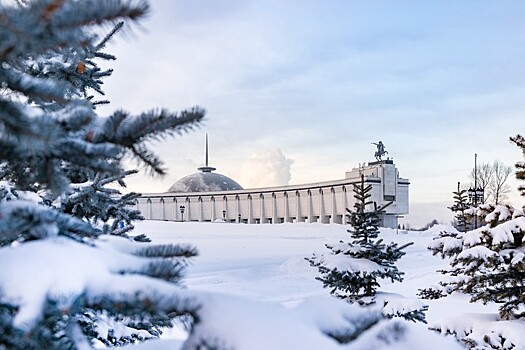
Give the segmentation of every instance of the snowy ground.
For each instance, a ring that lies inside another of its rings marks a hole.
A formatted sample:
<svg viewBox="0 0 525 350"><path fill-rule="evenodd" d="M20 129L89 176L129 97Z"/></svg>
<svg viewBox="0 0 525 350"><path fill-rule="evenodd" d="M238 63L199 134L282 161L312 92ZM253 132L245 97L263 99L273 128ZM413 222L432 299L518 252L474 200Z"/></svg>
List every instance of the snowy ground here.
<svg viewBox="0 0 525 350"><path fill-rule="evenodd" d="M306 298L330 294L315 278L317 272L304 258L309 257L314 253L328 253L325 244L350 239L345 226L339 225L308 224L252 225L224 223L180 223L156 221L148 221L137 224L136 233L146 233L154 243L191 243L199 249L200 254L189 268L185 282L189 289L239 296L251 300L279 304L289 307L295 306ZM406 249L407 253L398 264L399 269L405 272L404 283L391 283L383 281L381 291L398 293L408 297L415 297L418 289L436 285L443 276L436 271L447 266L447 261L431 254L427 247L440 228L436 229L425 232L417 232L388 229L382 229L381 236L386 241L393 241L401 243L414 242L414 244ZM424 300L429 306L427 317L428 325L445 322L443 320L461 316L466 313L475 314L474 323L482 318L493 319L497 309L495 305L470 304L467 296L458 294L437 300ZM180 331L174 330L165 335L172 338L185 337ZM140 349L150 349L147 344ZM447 325L453 321L445 321Z"/></svg>

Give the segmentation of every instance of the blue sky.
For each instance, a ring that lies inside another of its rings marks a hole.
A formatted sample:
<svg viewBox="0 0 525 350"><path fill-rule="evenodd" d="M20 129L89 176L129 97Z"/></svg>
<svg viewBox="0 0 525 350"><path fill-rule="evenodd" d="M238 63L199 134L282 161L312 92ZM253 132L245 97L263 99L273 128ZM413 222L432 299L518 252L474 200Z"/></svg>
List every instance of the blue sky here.
<svg viewBox="0 0 525 350"><path fill-rule="evenodd" d="M447 206L458 181L465 181L477 152L479 162L492 162L497 157L510 166L522 158L520 150L508 141L509 136L525 132L525 1L327 1L153 0L151 15L124 40L120 40L108 49L118 57L113 77L107 80L105 90L112 103L103 113L122 107L135 113L157 107L166 107L174 111L197 105L205 107L209 115L201 130L154 145L166 163L170 175L160 180L138 175L129 181L130 189L145 192L165 191L176 179L193 172L203 163L204 133L210 133L210 161L220 172L237 180L244 186L242 178L255 159L269 166L289 166L289 177L274 178L275 182L296 184L343 178L345 171L373 159L374 147L371 143L382 140L403 176L411 180L411 215L406 221L419 224L434 218L449 220ZM515 190L516 182L512 180L512 200L521 206L523 202ZM266 172L261 164L250 177Z"/></svg>

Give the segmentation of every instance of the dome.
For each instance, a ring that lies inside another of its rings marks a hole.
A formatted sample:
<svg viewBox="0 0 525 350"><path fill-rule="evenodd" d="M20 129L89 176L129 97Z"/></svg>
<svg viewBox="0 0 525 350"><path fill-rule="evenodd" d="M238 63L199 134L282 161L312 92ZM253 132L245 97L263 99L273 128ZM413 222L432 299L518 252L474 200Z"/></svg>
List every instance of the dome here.
<svg viewBox="0 0 525 350"><path fill-rule="evenodd" d="M170 187L167 192L181 192L185 193L190 192L208 192L232 190L243 190L243 188L234 180L224 175L212 172L217 169L208 165L208 138L206 134L206 143L205 166L197 168L200 172L183 177Z"/></svg>
<svg viewBox="0 0 525 350"><path fill-rule="evenodd" d="M202 171L202 172L192 174L184 177L179 180L169 188L168 192L207 192L231 190L242 190L243 188L234 180L222 174Z"/></svg>

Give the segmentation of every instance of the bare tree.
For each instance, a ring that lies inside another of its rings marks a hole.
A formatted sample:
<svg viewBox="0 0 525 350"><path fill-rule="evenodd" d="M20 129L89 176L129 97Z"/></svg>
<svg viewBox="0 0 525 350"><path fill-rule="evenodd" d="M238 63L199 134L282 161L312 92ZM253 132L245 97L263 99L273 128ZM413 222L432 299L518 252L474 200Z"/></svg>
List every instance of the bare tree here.
<svg viewBox="0 0 525 350"><path fill-rule="evenodd" d="M512 171L512 167L505 164L499 160L495 160L492 165L493 172L493 176L492 180L489 185L489 189L495 204L499 204L504 201L508 199L508 194L511 189L507 182Z"/></svg>
<svg viewBox="0 0 525 350"><path fill-rule="evenodd" d="M469 175L469 179L471 183L470 185L473 189L476 185L479 188L483 189L485 195L481 202L477 204L482 204L488 201L492 194L490 190L489 184L493 181L494 173L493 166L489 163L482 163L477 166L477 171L473 168Z"/></svg>
<svg viewBox="0 0 525 350"><path fill-rule="evenodd" d="M508 184L508 180L512 171L512 167L506 165L500 160L496 159L493 163L482 163L477 166L477 178L475 178L475 168L472 169L469 175L470 187L474 188L475 184L484 191L484 197L479 204L485 203L489 201L496 204L500 204L508 198L507 196L511 189Z"/></svg>

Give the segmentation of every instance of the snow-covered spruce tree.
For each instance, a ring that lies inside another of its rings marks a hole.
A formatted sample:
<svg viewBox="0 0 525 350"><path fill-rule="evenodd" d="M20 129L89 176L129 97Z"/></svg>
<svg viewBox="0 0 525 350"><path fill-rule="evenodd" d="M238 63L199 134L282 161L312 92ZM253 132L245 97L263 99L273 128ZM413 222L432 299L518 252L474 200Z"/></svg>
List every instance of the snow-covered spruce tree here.
<svg viewBox="0 0 525 350"><path fill-rule="evenodd" d="M111 181L121 182L128 173L122 168L125 157L131 156L157 174L165 173L161 162L147 146L148 141L183 132L195 126L205 115L199 107L176 114L163 110L147 112L135 117L119 110L107 118L98 117L94 108L97 103L88 91L102 92L100 79L111 74L111 70L101 71L96 64L95 59L115 59L101 50L106 42L122 25L119 21L135 21L148 12L146 1L93 0L36 0L2 5L0 9L0 77L2 92L0 96L0 180L4 179L0 193L0 261L3 268L0 279L0 349L75 349L89 347L95 337L110 345L148 338L158 334L158 327L168 325L173 318L180 315L194 316L198 306L176 286L183 274L186 259L196 254L194 247L174 245L144 245L102 234L126 235L116 222L137 220L138 214L127 207L135 198L135 193L122 196L104 186ZM114 25L114 29L103 39L97 38L100 26ZM29 193L39 190L39 195Z"/></svg>
<svg viewBox="0 0 525 350"><path fill-rule="evenodd" d="M500 225L516 218L523 216L523 211L517 209L509 205L495 205L490 203L486 203L475 208L471 208L466 211L468 217L477 216L479 221L485 225L475 230L464 232L440 232L440 235L434 239L428 248L432 251L433 255L440 254L442 258L454 258L466 248L479 244L490 245L488 242L492 241L492 236L488 232L491 228L495 228Z"/></svg>
<svg viewBox="0 0 525 350"><path fill-rule="evenodd" d="M525 181L525 161L520 161L515 164L516 171L515 173L516 175L516 179ZM525 159L525 139L521 134L520 136L519 134L515 136L510 138L511 141L521 148L524 157ZM521 195L525 196L525 185L521 184L522 185L519 185L518 189L521 193Z"/></svg>
<svg viewBox="0 0 525 350"><path fill-rule="evenodd" d="M474 290L478 288L477 283L477 276L481 274L492 274L495 267L487 259L495 253L498 253L514 246L518 248L521 244L519 236L521 229L520 227L523 214L522 210L516 210L509 206L493 206L493 211L485 216L486 224L478 229L458 234L454 239L453 244L442 239L440 246L434 245L433 250L437 249L442 255L452 257L451 265L451 269L441 272L456 277L446 282L441 283L446 286L452 287L451 291L460 291L471 294L475 294ZM485 204L486 208L492 205Z"/></svg>
<svg viewBox="0 0 525 350"><path fill-rule="evenodd" d="M458 182L457 191L452 192L453 194L454 203L451 207L447 207L455 214L454 221L454 230L440 232L438 237L436 237L428 248L431 250L433 255L440 254L442 258L455 256L461 251L462 243L462 239L457 237L468 230L469 226L469 219L473 214L469 217L468 213L470 207L467 202L467 191L461 189L460 182Z"/></svg>
<svg viewBox="0 0 525 350"><path fill-rule="evenodd" d="M132 206L140 195L136 193L121 194L118 189L105 187L110 184L116 183L122 187L126 187L124 177L137 172L132 170L114 174L95 172L79 163L73 164L63 161L62 167L70 185L68 190L60 196L59 205L61 211L96 224L100 222L104 223L102 229L103 233L107 233L126 236L126 232L133 230L132 221L142 219L139 211L132 209ZM72 50L66 53L50 51L43 54L40 59L29 61L25 73L36 78L67 82L65 96L69 98L79 97L91 102L93 107L110 102L106 100L96 100L93 93L104 95L102 88L103 78L108 77L112 74L112 69L103 70L99 68L98 60L110 61L115 60L115 56L103 51L106 45L123 26L125 22L118 22L110 32L93 47L86 46L83 53ZM20 169L29 169L25 161L32 162L32 158L20 160L15 164L4 164L0 171L3 177L14 180L18 185L38 190L41 185L28 173L22 178ZM45 111L53 112L64 106L48 96L28 95L27 101ZM121 126L119 122L108 124L106 134L116 134ZM55 198L55 194L48 192L44 200L50 204ZM147 240L144 235L138 235L136 240ZM123 123L127 118L120 118Z"/></svg>
<svg viewBox="0 0 525 350"><path fill-rule="evenodd" d="M454 191L453 194L454 204L448 208L455 213L455 226L459 232L465 232L469 229L469 224L466 213L467 209L470 207L468 203L467 190L460 188L460 184L458 181L458 186L457 191Z"/></svg>
<svg viewBox="0 0 525 350"><path fill-rule="evenodd" d="M523 260L525 225L525 218L521 210L510 209L506 206L496 205L494 211L485 217L486 224L478 229L458 234L458 238L461 242L460 251L451 261L451 267L447 270L441 271L449 277L440 283L449 292L457 291L470 294L472 302L480 301L484 303L493 302L499 304L499 315L501 319L512 321L504 323L496 321L489 325L477 322L472 322L470 328L465 328L464 323L455 319L434 324L431 328L443 334L452 334L471 349L498 349L521 348L519 338L513 337L511 333L503 331L509 326L521 327L521 323L514 323L512 319L524 317L525 270ZM444 243L444 249L451 245Z"/></svg>
<svg viewBox="0 0 525 350"><path fill-rule="evenodd" d="M134 170L130 170L114 176L106 176L100 173L93 175L87 177L85 183L77 183L71 184L70 189L63 197L60 203L60 210L78 218L83 219L95 225L102 222L102 234L111 234L126 237L128 232L134 229L132 222L136 220L144 220L139 210L134 209L135 201L141 195L133 192L122 195L118 189L105 187L115 181L125 187L123 180L126 176L138 172ZM143 235L134 237L137 240L149 240Z"/></svg>
<svg viewBox="0 0 525 350"><path fill-rule="evenodd" d="M331 288L331 294L350 300L365 300L362 298L375 296L380 279L389 279L393 282L403 280L403 274L394 264L406 253L402 250L413 243L409 243L399 247L397 243L384 244L382 239L378 239L380 222L379 216L390 203L381 207L377 207L376 203L369 200L371 193L372 186L365 184L364 175L359 182L355 184L353 189L355 198L354 211L348 210L348 222L353 227L348 231L353 239L350 243L341 241L337 244L326 246L332 252L326 255L316 256L307 259L311 266L317 267L322 276L315 278L323 283L324 288ZM419 310L414 313L399 315L409 319L424 320L423 310ZM372 210L367 210L370 206L374 206Z"/></svg>
<svg viewBox="0 0 525 350"><path fill-rule="evenodd" d="M440 283L450 291L458 291L470 294L472 302L480 301L484 303L493 302L499 304L499 317L505 320L518 318L522 320L525 316L525 301L522 297L525 293L525 244L524 240L525 232L525 219L523 211L507 205L484 204L473 210L469 211L469 215L476 215L484 225L477 229L458 234L454 242L450 242L450 238L440 238L438 243L433 242L430 249L436 249L444 255L453 257L450 268L442 272L450 277ZM494 322L489 333L486 326L476 329L476 322L470 332L466 332L464 327L458 328L446 323L434 325L433 329L445 333L451 333L464 342L471 349L507 349L511 347L519 346L508 339L509 333L502 332L503 327ZM525 162L521 161L516 163L516 178L525 181ZM523 150L525 155L525 140L520 134L509 139ZM519 190L524 194L525 186L520 185Z"/></svg>
<svg viewBox="0 0 525 350"><path fill-rule="evenodd" d="M476 209L475 213L485 225L477 229L458 234L454 237L441 237L433 241L429 249L444 256L452 257L450 268L440 272L450 277L440 283L449 293L455 291L466 293L472 296L471 301L494 302L501 304L499 309L501 318L518 317L523 317L522 310L524 306L522 296L525 291L525 275L523 257L525 226L525 218L522 210L518 210L508 205L485 204Z"/></svg>

